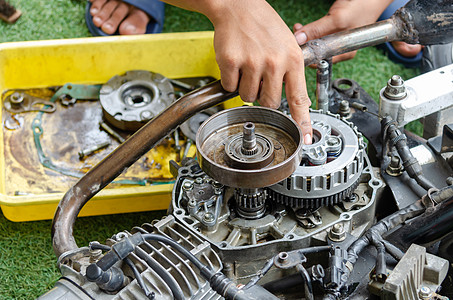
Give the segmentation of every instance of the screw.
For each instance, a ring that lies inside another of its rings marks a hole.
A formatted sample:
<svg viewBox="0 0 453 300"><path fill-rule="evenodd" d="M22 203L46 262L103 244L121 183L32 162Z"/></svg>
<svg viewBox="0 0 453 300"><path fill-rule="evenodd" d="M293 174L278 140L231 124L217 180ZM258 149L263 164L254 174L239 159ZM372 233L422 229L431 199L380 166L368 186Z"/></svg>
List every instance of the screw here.
<svg viewBox="0 0 453 300"><path fill-rule="evenodd" d="M104 122L101 122L99 123L100 127L117 140L121 143L123 143L125 140L121 135L112 129L109 125Z"/></svg>
<svg viewBox="0 0 453 300"><path fill-rule="evenodd" d="M90 155L99 150L108 147L110 144L110 142L104 142L99 144L98 144L88 148L82 150L78 152L79 158L82 159L87 156Z"/></svg>
<svg viewBox="0 0 453 300"><path fill-rule="evenodd" d="M195 183L200 184L202 184L204 181L202 177L198 177L195 179Z"/></svg>

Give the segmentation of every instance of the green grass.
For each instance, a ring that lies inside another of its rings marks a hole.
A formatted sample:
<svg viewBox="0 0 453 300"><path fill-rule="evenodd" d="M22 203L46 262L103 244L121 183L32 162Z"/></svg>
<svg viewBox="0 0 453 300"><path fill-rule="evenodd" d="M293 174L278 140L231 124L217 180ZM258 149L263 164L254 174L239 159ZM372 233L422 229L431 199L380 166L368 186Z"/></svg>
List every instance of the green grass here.
<svg viewBox="0 0 453 300"><path fill-rule="evenodd" d="M55 265L56 259L53 253L50 238L50 221L14 223L7 220L0 213L0 299L32 299L49 290L60 274ZM23 15L16 24L10 26L0 21L0 42L71 38L90 36L85 24L84 17L85 1L63 0L10 0L9 2L22 11ZM355 60L335 65L334 70L334 78L345 77L356 80L371 95L377 100L379 91L393 74L398 74L407 79L416 75L416 70L406 69L389 61L381 52L374 48L360 50ZM80 218L76 224L75 235L79 245L84 245L93 240L103 241L114 233L161 217L164 212L150 212L146 213ZM318 1L304 0L272 0L270 1L290 27L296 22L306 23L321 17L328 9L331 1L325 0ZM164 32L211 30L212 26L206 18L194 12L188 12L167 5ZM315 69L306 69L307 81L310 97L314 100L315 76Z"/></svg>

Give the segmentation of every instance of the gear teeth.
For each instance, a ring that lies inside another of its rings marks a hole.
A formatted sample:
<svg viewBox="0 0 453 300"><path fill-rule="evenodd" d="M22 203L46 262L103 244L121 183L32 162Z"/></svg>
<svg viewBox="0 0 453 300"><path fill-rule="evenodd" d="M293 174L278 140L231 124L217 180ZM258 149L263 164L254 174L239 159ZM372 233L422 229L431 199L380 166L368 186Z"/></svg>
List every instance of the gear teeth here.
<svg viewBox="0 0 453 300"><path fill-rule="evenodd" d="M360 178L348 188L337 194L325 197L308 199L306 198L297 198L284 195L267 188L268 197L278 203L289 206L296 209L302 208L313 209L317 209L324 206L329 206L334 205L342 201L346 198L352 195L353 191L356 189L360 182Z"/></svg>

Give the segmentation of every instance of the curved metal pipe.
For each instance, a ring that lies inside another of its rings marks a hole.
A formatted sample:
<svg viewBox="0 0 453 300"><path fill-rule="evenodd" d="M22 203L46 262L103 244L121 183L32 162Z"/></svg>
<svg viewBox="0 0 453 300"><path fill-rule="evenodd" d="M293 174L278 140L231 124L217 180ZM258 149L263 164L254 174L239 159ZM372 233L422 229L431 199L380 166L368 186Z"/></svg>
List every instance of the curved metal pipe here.
<svg viewBox="0 0 453 300"><path fill-rule="evenodd" d="M178 126L199 111L216 105L237 95L237 93L226 92L222 87L219 80L182 97L153 119L117 148L79 180L74 186L70 188L58 205L52 224L52 241L55 254L59 257L62 253L78 248L73 236L73 226L78 215L83 206L95 195L141 157Z"/></svg>

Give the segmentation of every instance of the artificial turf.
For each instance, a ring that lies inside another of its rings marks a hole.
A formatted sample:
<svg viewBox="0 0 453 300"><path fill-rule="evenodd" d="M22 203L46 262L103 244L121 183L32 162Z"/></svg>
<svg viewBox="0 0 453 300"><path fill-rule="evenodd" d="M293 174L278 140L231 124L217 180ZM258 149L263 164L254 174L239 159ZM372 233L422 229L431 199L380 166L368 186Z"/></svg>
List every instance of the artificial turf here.
<svg viewBox="0 0 453 300"><path fill-rule="evenodd" d="M50 289L60 275L55 265L56 259L53 253L50 238L51 221L15 223L9 221L0 213L0 299L33 299ZM71 38L90 36L84 20L85 1L67 0L8 0L13 5L24 13L16 24L10 25L0 22L0 42ZM417 75L417 70L407 69L388 60L382 52L374 48L359 50L355 59L335 65L333 71L334 78L345 77L356 80L370 95L377 99L379 91L393 74L398 74L407 79ZM80 218L76 223L74 234L79 245L85 245L94 240L103 241L114 233L161 217L165 212L148 212L142 213ZM269 0L270 4L275 7L287 24L291 26L296 22L307 23L325 15L332 1L324 0L315 1L309 0ZM194 12L189 12L167 5L164 32L212 30L212 26L206 18ZM307 68L306 75L310 97L314 100L315 70Z"/></svg>

